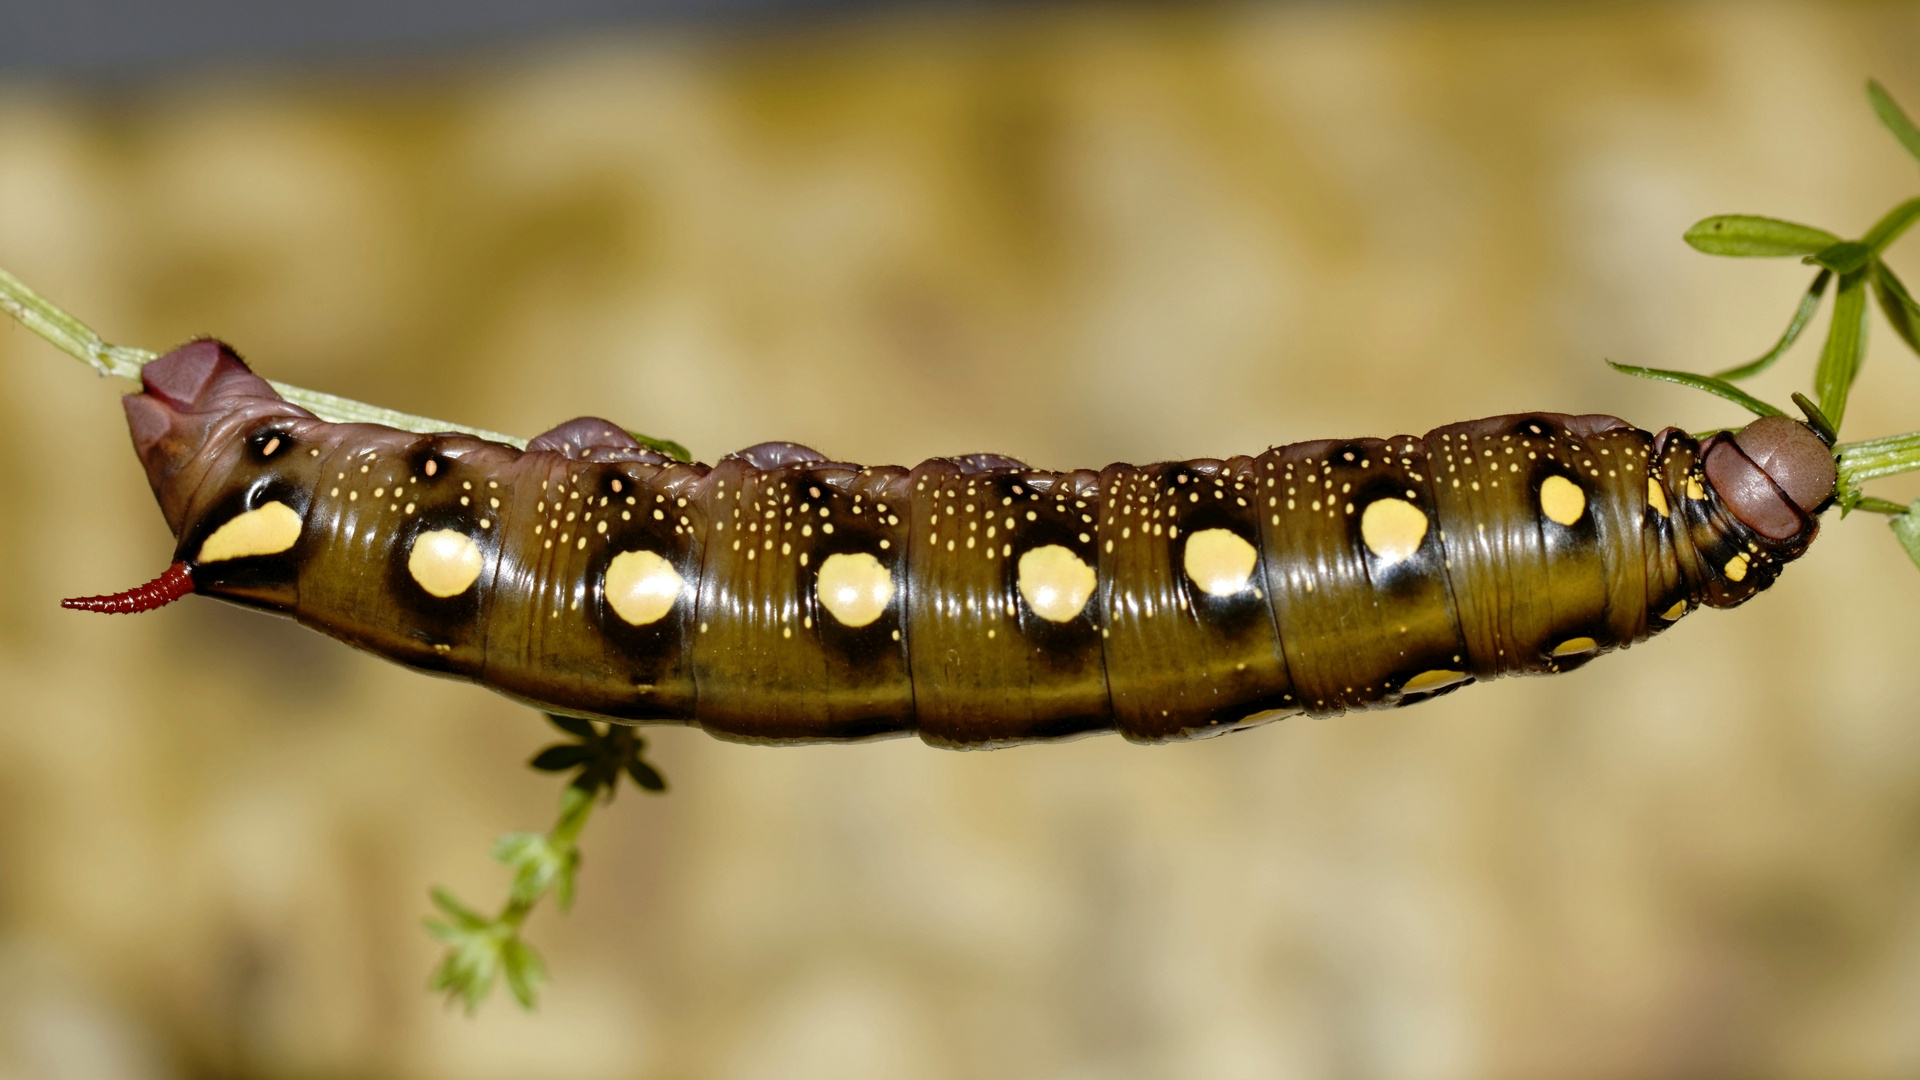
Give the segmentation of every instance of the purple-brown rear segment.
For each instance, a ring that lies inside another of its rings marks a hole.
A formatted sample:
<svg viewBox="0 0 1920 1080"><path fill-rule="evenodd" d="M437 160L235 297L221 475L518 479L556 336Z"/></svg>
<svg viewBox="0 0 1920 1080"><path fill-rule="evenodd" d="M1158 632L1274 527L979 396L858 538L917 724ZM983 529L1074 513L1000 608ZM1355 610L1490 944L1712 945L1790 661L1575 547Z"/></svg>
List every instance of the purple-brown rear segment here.
<svg viewBox="0 0 1920 1080"><path fill-rule="evenodd" d="M794 444L764 443L709 467L668 462L604 419L571 420L518 449L469 437L323 422L280 398L223 344L202 340L151 363L126 405L131 433L196 591L279 612L394 661L479 682L547 709L624 721L687 721L750 742L845 740L914 730L938 745L987 746L1113 730L1142 741L1196 737L1299 711L1321 714L1415 702L1483 677L1560 671L1650 636L1697 605L1732 606L1764 588L1810 541L1833 485L1830 456L1803 425L1766 422L1701 445L1671 429L1655 437L1612 417L1521 414L1446 426L1426 435L1294 444L1255 456L1052 474L992 454L934 460L910 470L841 464ZM284 542L234 543L250 522L284 530Z"/></svg>

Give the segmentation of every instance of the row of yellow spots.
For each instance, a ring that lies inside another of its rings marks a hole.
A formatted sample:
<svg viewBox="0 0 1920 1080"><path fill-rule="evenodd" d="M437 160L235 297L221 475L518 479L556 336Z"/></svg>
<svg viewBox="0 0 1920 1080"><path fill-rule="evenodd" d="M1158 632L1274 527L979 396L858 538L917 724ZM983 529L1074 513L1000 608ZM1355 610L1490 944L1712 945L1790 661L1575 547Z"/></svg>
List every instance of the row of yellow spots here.
<svg viewBox="0 0 1920 1080"><path fill-rule="evenodd" d="M430 595L443 599L461 595L474 586L483 568L483 556L476 541L466 533L452 529L427 530L415 536L409 551L407 563L409 574L418 586ZM493 494L488 496L488 515L478 519L479 529L490 530L493 524L492 514L500 508L499 482L489 480L488 485ZM429 456L421 466L421 472L429 479L436 478L441 468L438 458ZM475 497L471 480L462 482L459 505L470 508ZM410 500L404 506L403 513L410 516L416 512L417 504ZM374 459L370 455L360 472L366 473ZM419 478L409 474L406 482L410 485L417 483ZM373 494L376 499L383 496L382 488L376 487ZM401 488L395 481L394 496L399 497Z"/></svg>
<svg viewBox="0 0 1920 1080"><path fill-rule="evenodd" d="M1098 586L1096 574L1087 562L1062 545L1048 545L1025 552L1019 564L1018 590L1036 615L1064 623L1078 617ZM610 606L620 618L636 626L663 618L685 591L685 582L665 558L651 551L620 552L609 564L605 581ZM870 624L883 614L895 593L890 572L870 553L830 555L815 577L821 603L840 623L856 627ZM1229 596L1248 588L1259 557L1253 545L1228 529L1207 529L1189 536L1182 567L1197 587L1210 595ZM292 548L301 530L300 516L284 503L274 502L235 517L210 536L199 553L201 563L276 553ZM407 560L411 576L431 595L450 598L471 588L481 569L481 555L472 538L454 530L436 530L418 535ZM1376 556L1388 562L1402 561L1417 551L1431 525L1427 516L1415 503L1389 497L1367 504L1361 519L1361 538ZM573 539L570 527L577 521L581 534L575 546L584 549L596 499L571 490L564 501L555 493L551 509L543 497L535 509L547 517L534 531L558 530L561 542ZM966 488L967 534L979 534L985 521L985 539L994 540L1003 526L1011 534L1017 512L1031 522L1039 517L1036 509L1008 510L1016 500L1006 496L996 510L974 482ZM1586 496L1578 484L1556 474L1543 481L1539 494L1542 514L1561 525L1574 525L1585 514ZM812 504L823 495L814 485L793 514L791 493L781 500L788 532L798 519L803 535L811 536L816 514L825 534L832 534L831 508ZM1180 535L1173 523L1181 491L1169 488L1170 506L1148 508L1154 497L1144 493L1137 495L1141 529L1167 527L1172 538ZM1085 526L1093 523L1085 501L1056 493L1049 508L1039 493L1014 484L1012 491L1030 503L1063 515L1076 514ZM605 535L612 511L631 521L637 502L635 495L625 495L622 480L614 479L610 485L626 506L609 510L609 498L600 496L596 506L606 513L595 523L595 533ZM754 519L744 523L749 534L767 533L759 542L762 550L772 550L774 525L781 513L756 501ZM1591 637L1565 640L1551 651L1554 656L1579 655L1596 647ZM1663 488L1649 476L1648 503L1663 516L1671 512ZM1121 513L1108 515L1109 526L1135 514L1133 502L1121 498L1117 483L1110 491ZM1750 556L1741 552L1726 564L1727 577L1736 583L1745 576ZM939 506L942 494L960 500L958 488L935 493L934 529L941 525L941 512L957 518L954 505ZM1299 484L1310 482L1294 475L1294 462L1286 463L1290 509L1294 504ZM1331 505L1332 462L1321 463L1319 485ZM1448 674L1431 671L1402 687L1406 693L1439 685L1421 680ZM658 522L667 518L667 496L657 494L650 514ZM1237 506L1247 506L1245 480L1235 478L1232 489ZM871 507L876 516L897 527L899 519L882 503ZM1212 498L1224 500L1227 494L1225 477L1214 477ZM1682 600L1660 616L1671 621L1686 612L1687 602ZM1188 504L1201 502L1205 482L1186 492ZM438 473L439 462L429 458L420 470L430 479ZM1413 444L1402 447L1401 466L1414 465ZM675 533L692 529L688 516L676 513ZM377 458L369 452L359 471L368 477ZM1689 477L1689 498L1704 498L1696 479ZM386 483L373 480L375 500L386 496ZM852 514L864 514L863 496L855 495ZM267 457L280 448L277 436L261 451ZM998 554L1011 556L1011 543L1001 542ZM1176 483L1185 486L1196 478L1182 473ZM738 532L742 510L736 507L732 515ZM689 501L681 496L672 509L684 509ZM782 554L791 554L791 543L782 541ZM409 499L404 512L412 514L417 506ZM1307 460L1301 467L1311 474L1314 462ZM402 490L396 481L392 494L398 500ZM1373 463L1364 457L1358 464L1363 470ZM489 506L498 509L500 499L491 496ZM461 505L470 505L470 494L461 495ZM956 537L948 537L948 550L954 550ZM967 535L968 548L974 547L975 535ZM719 521L715 532L725 531L725 521ZM1269 506L1278 506L1276 495L1269 497ZM471 493L473 484L465 481L463 490ZM808 558L803 552L798 561L805 567ZM1346 452L1345 460L1351 464L1355 454ZM1590 458L1583 461L1598 476ZM940 542L935 530L929 543Z"/></svg>
<svg viewBox="0 0 1920 1080"><path fill-rule="evenodd" d="M576 551L584 551L591 536L605 536L615 512L624 521L631 521L639 502L635 495L624 494L625 484L615 478L610 486L615 495L622 496L622 506L612 507L613 496L603 495L597 498L582 479L580 487L569 489L565 481L561 481L555 490L552 481L542 481L541 488L544 493L536 502L533 534L542 538L543 550L555 548L556 541L562 549L572 544ZM658 506L651 508L654 520L665 521L665 509ZM664 504L666 496L657 494L655 502Z"/></svg>
<svg viewBox="0 0 1920 1080"><path fill-rule="evenodd" d="M1658 477L1650 471L1647 480L1647 505L1663 519L1671 517L1671 504L1664 486L1660 483ZM1657 617L1666 622L1675 622L1689 611L1689 601L1683 597L1659 613ZM1690 489L1698 490L1698 498L1704 498L1704 489L1699 489L1698 484L1689 476ZM1689 496L1694 497L1691 490Z"/></svg>
<svg viewBox="0 0 1920 1080"><path fill-rule="evenodd" d="M1419 494L1409 487L1404 498L1383 496L1359 506L1352 498L1353 481L1344 481L1334 490L1335 460L1309 457L1278 462L1280 475L1267 477L1266 485L1275 492L1268 496L1267 507L1272 525L1281 524L1280 501L1284 497L1286 510L1299 512L1304 502L1307 512L1325 513L1329 517L1359 513L1361 539L1371 553L1388 566L1405 560L1418 551L1431 525L1428 516L1416 503ZM1411 439L1396 447L1390 442L1379 448L1383 455L1382 468L1397 464L1415 484L1425 481L1419 468L1425 461L1416 444ZM1348 450L1340 452L1340 463L1366 472L1376 464L1370 455ZM1269 473L1276 471L1276 462L1266 462Z"/></svg>
<svg viewBox="0 0 1920 1080"><path fill-rule="evenodd" d="M1420 672L1401 684L1399 692L1404 695L1432 692L1466 681L1471 676L1463 669L1437 668ZM1561 641L1548 651L1548 655L1555 659L1564 659L1591 654L1599 648L1598 642L1592 636L1574 636ZM1457 664L1462 658L1457 655L1452 658Z"/></svg>
<svg viewBox="0 0 1920 1080"><path fill-rule="evenodd" d="M1140 489L1129 494L1123 493L1118 482L1108 489L1109 511L1105 523L1110 533L1103 549L1110 554L1114 549L1115 540L1110 531L1117 525L1119 529L1118 540L1124 543L1131 540L1136 526L1143 537L1151 535L1177 539L1180 531L1174 521L1178 513L1178 494L1171 491L1165 493L1166 503L1161 502L1157 483L1149 477L1137 475L1130 478ZM1186 485L1192 477L1182 472L1176 479L1177 484ZM1193 501L1198 501L1198 492L1192 492ZM1130 521L1137 513L1139 521ZM1116 505L1119 513L1112 513Z"/></svg>
<svg viewBox="0 0 1920 1080"><path fill-rule="evenodd" d="M1133 473L1107 486L1104 552L1113 553L1116 539L1123 543L1131 540L1136 523L1143 538L1150 535L1176 541L1182 534L1176 520L1182 507L1212 502L1225 503L1230 496L1236 508L1247 509L1252 488L1247 477L1220 475L1209 477L1182 469L1175 472L1171 485L1149 473ZM1260 590L1251 581L1259 560L1256 547L1228 528L1211 528L1189 533L1182 555L1182 567L1189 581L1204 594L1219 597L1234 596L1252 588L1257 596ZM1147 618L1159 614L1157 606L1148 601L1139 612Z"/></svg>
<svg viewBox="0 0 1920 1080"><path fill-rule="evenodd" d="M938 550L942 545L949 552L980 549L987 560L1012 556L1012 536L1020 521L1036 523L1044 513L1056 514L1060 523L1079 528L1077 535L1081 543L1091 543L1094 519L1084 498L1074 498L1069 506L1067 494L1055 493L1050 507L1039 492L1022 483L1012 483L1009 494L1001 496L997 506L992 502L993 491L982 489L980 480L970 480L963 491L956 485L941 486L936 480L928 523L927 547ZM925 492L929 482L924 478L917 482L916 491ZM1004 529L1006 538L995 543Z"/></svg>
<svg viewBox="0 0 1920 1080"><path fill-rule="evenodd" d="M781 558L793 558L799 568L809 567L810 551L795 552L796 541L802 546L817 533L824 538L835 534L835 509L829 500L839 493L826 492L818 483L808 483L802 494L792 489L783 491L776 503L769 494L755 496L749 503L745 486L737 485L731 499L738 504L729 515L715 515L713 543L721 542L731 526L733 551L744 551L747 562L757 561L762 552L770 556L777 542ZM887 611L896 591L890 570L872 553L858 552L829 554L814 573L815 596L826 611L841 624L855 629L873 624ZM897 529L901 517L885 503L869 500L865 493L856 493L842 511L846 516ZM715 480L715 505L727 502L726 478ZM877 547L884 552L893 548L891 538L878 538ZM802 629L812 629L813 619L810 614L801 618ZM792 637L792 626L782 627L783 636ZM703 621L699 630L706 633L711 627ZM897 629L891 632L896 641L902 636Z"/></svg>
<svg viewBox="0 0 1920 1080"><path fill-rule="evenodd" d="M1757 546L1750 543L1748 552L1734 553L1722 567L1723 574L1729 582L1737 584L1744 581L1756 557L1760 557ZM1651 472L1648 479L1648 503L1664 518L1670 516L1670 506L1666 491ZM1684 494L1689 501L1706 501L1707 495L1697 468L1686 476ZM1689 610L1689 602L1682 599L1660 614L1660 618L1669 622L1677 620ZM1659 471L1663 472L1667 459L1663 456Z"/></svg>
<svg viewBox="0 0 1920 1080"><path fill-rule="evenodd" d="M1469 467L1465 478L1471 491L1482 491L1481 477L1486 478L1487 489L1499 489L1501 473L1516 474L1522 472L1518 454L1524 451L1527 460L1538 460L1542 455L1576 472L1583 468L1594 478L1599 478L1601 468L1592 457L1575 457L1579 454L1591 454L1592 450L1582 445L1570 429L1556 433L1534 422L1527 426L1528 436L1521 436L1517 443L1514 433L1503 434L1493 446L1493 436L1480 436L1476 453L1476 436L1441 432L1437 459L1446 466L1447 479L1453 488L1461 488L1463 477L1458 474L1463 465ZM1600 457L1612 457L1611 449L1603 447L1597 451ZM1608 475L1618 475L1616 470L1609 470ZM1563 454L1562 438L1567 443Z"/></svg>
<svg viewBox="0 0 1920 1080"><path fill-rule="evenodd" d="M1027 483L1011 482L996 502L992 481L969 477L965 482L932 480L926 545L933 551L977 551L984 562L1012 557L1014 533L1022 523L1037 523L1043 515L1076 530L1080 543L1091 543L1095 518L1086 499L1054 491L1051 500ZM1083 558L1062 544L1047 544L1024 551L1016 566L1016 589L1033 613L1051 622L1066 623L1078 618L1097 588L1097 573ZM916 481L916 491L927 493L930 481L924 477ZM998 628L988 627L987 638L997 638ZM1011 618L1016 611L1009 601L1004 613Z"/></svg>
<svg viewBox="0 0 1920 1080"><path fill-rule="evenodd" d="M1316 476L1316 459L1308 457L1296 461L1285 461L1279 480L1286 485L1286 510L1299 512L1301 503L1307 503L1308 512L1319 513L1324 509L1328 517L1336 517L1343 499L1336 496L1333 490L1333 463L1331 459L1320 461ZM1358 463L1363 470L1371 468L1373 463L1370 457L1361 457ZM1269 509L1277 509L1278 495L1269 495ZM1351 482L1344 482L1339 496L1351 493ZM1272 526L1280 525L1280 515L1276 512L1270 515ZM1352 502L1346 502L1346 513L1351 514L1354 508ZM1350 464L1355 455L1348 451L1344 456ZM1275 487L1275 479L1269 477L1268 486ZM1269 461L1268 468L1271 472L1275 464Z"/></svg>
<svg viewBox="0 0 1920 1080"><path fill-rule="evenodd" d="M261 454L262 458L270 457L283 446L283 436L277 432L271 434L271 438L261 447ZM308 456L318 458L321 454L321 449L317 446L308 448ZM286 436L287 439L293 436Z"/></svg>
<svg viewBox="0 0 1920 1080"><path fill-rule="evenodd" d="M692 532L691 518L684 512L690 500L654 492L652 502L641 505L642 489L627 490L629 481L619 476L608 477L608 494L598 494L593 486L595 474L575 474L573 488L564 480L543 482L534 510L538 517L532 534L543 537L542 550L571 547L577 552L586 550L589 541L607 538L612 521L632 522L638 514L656 523L666 523L672 514L674 535ZM685 581L665 558L651 551L637 550L615 553L602 577L604 596L617 617L636 627L656 622L670 610L685 588ZM584 590L577 590L566 608L578 610ZM561 612L556 603L550 617L558 618Z"/></svg>
<svg viewBox="0 0 1920 1080"><path fill-rule="evenodd" d="M391 497L388 508L390 512L399 512L411 517L419 508L416 498L405 492L399 480L390 481L374 478L370 474L379 457L373 450L363 454L357 473L368 478L360 483L375 483L370 496L376 501ZM343 470L336 473L336 483L329 488L328 497L339 498L341 491L341 484L349 482L349 473ZM464 493L458 500L463 507L471 505L473 485L471 481L463 482ZM435 476L439 470L438 460L429 458L421 469L428 478ZM358 502L361 491L349 483L347 497L349 503ZM492 528L493 520L488 516L479 519L479 527L484 530ZM489 500L490 509L498 510L501 499L494 497ZM418 484L419 477L408 475L406 485ZM499 486L497 481L488 481L489 487L497 490ZM391 493L387 485L392 484Z"/></svg>

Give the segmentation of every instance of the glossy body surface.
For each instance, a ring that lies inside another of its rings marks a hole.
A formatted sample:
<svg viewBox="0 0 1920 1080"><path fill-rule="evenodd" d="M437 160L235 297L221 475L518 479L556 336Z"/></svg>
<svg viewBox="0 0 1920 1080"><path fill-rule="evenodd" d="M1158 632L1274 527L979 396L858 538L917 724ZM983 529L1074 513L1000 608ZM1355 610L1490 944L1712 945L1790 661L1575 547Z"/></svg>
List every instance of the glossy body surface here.
<svg viewBox="0 0 1920 1080"><path fill-rule="evenodd" d="M547 709L624 721L691 721L722 737L765 742L835 741L916 731L934 745L991 746L1114 730L1141 742L1205 736L1300 712L1318 715L1409 703L1499 674L1558 672L1649 637L1697 605L1734 606L1765 588L1812 538L1832 481L1794 498L1726 435L1702 445L1672 428L1655 436L1611 417L1529 413L1447 425L1423 436L1300 443L1245 457L1053 474L990 455L929 461L911 469L840 464L793 444L762 444L712 466L667 461L604 420L572 420L519 450L473 438L324 423L280 399L225 346L201 340L153 362L127 408L135 443L199 592L290 614L318 630L415 668L474 680Z"/></svg>

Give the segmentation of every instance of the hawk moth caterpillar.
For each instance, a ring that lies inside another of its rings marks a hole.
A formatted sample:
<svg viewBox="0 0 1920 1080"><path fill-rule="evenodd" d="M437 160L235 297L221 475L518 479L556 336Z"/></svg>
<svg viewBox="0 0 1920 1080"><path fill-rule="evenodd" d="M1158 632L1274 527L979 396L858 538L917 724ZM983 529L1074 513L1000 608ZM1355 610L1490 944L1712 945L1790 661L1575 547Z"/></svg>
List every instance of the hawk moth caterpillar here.
<svg viewBox="0 0 1920 1080"><path fill-rule="evenodd" d="M1765 588L1811 541L1837 481L1829 446L1805 424L1778 416L1699 442L1672 427L1653 435L1610 416L1531 413L1448 424L1423 436L1302 442L1243 457L1049 473L994 454L930 460L910 469L843 464L791 443L762 443L708 466L670 461L603 419L570 420L519 449L461 434L418 435L372 424L330 424L285 401L223 343L201 339L148 364L125 403L133 442L179 547L166 575L128 593L65 602L95 611L151 610L192 591L289 615L338 639L415 668L472 680L551 712L623 722L685 722L732 740L783 743L915 734L936 746L987 747L1113 731L1144 743L1211 735L1286 716L1409 704L1500 674L1560 672L1652 636L1697 606L1733 607Z"/></svg>

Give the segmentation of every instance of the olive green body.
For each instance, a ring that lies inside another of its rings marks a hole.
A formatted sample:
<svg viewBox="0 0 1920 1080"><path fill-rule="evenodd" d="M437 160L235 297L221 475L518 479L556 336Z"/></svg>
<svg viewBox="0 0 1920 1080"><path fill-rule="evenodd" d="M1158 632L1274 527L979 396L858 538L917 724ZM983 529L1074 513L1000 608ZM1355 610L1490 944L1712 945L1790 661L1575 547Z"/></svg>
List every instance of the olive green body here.
<svg viewBox="0 0 1920 1080"><path fill-rule="evenodd" d="M1243 457L1051 474L993 458L930 461L911 469L832 464L801 448L769 443L709 467L663 461L603 422L573 421L521 451L472 438L323 423L286 404L224 353L192 391L129 398L136 437L198 591L290 614L332 636L417 668L471 679L549 710L623 721L686 721L728 738L774 742L862 738L911 731L940 746L992 746L1111 730L1145 742L1201 736L1292 713L1323 714L1406 703L1499 674L1556 672L1650 636L1697 605L1732 606L1764 588L1813 536L1814 519L1784 541L1761 537L1728 512L1702 474L1700 444L1677 431L1655 436L1611 418L1526 413L1450 425L1420 437L1310 442ZM276 501L298 518L284 550L206 560L223 525ZM430 536L475 576L450 596L419 547ZM653 575L629 589L610 568L636 552Z"/></svg>

